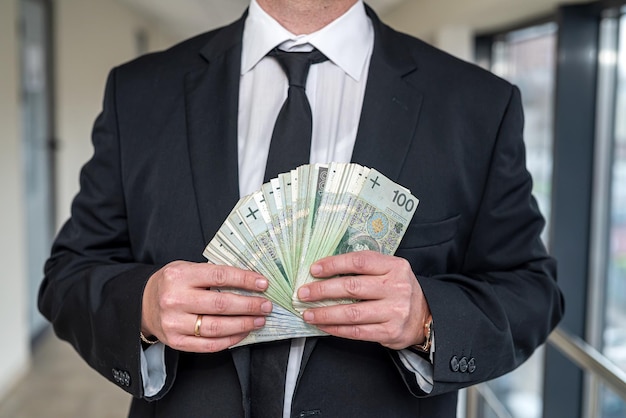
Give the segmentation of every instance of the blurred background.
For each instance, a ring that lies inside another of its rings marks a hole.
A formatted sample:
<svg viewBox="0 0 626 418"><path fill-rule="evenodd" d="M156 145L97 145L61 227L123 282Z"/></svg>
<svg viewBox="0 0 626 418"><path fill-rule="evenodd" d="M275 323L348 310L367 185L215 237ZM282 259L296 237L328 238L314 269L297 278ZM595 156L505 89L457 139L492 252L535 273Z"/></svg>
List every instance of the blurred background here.
<svg viewBox="0 0 626 418"><path fill-rule="evenodd" d="M543 239L559 262L559 282L566 296L566 317L549 342L518 370L493 382L463 391L458 417L576 418L581 417L626 418L626 0L587 1L531 0L373 0L368 2L390 26L418 37L462 59L473 62L520 86L525 104L528 167L534 178L535 195L548 222ZM90 130L100 109L106 75L112 67L147 52L164 49L184 39L232 21L244 13L248 0L0 0L0 175L2 187L0 231L0 418L37 417L125 417L130 400L129 396L88 368L66 343L58 341L36 309L36 295L52 239L68 215L71 199L78 190L78 171L91 154Z"/></svg>

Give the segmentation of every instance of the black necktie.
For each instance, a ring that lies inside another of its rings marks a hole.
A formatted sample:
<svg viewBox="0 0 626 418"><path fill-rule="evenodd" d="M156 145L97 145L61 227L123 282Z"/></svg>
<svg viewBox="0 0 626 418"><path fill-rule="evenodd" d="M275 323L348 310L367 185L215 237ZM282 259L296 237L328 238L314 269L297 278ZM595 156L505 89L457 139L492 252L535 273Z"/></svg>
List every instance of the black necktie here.
<svg viewBox="0 0 626 418"><path fill-rule="evenodd" d="M275 418L283 416L284 394L287 366L291 339L283 340L251 345L250 382L250 396L251 418Z"/></svg>
<svg viewBox="0 0 626 418"><path fill-rule="evenodd" d="M287 52L275 48L268 55L277 59L288 78L289 85L288 96L278 115L272 136L265 173L264 183L281 173L286 172L308 162L310 153L312 128L312 120L311 109L305 91L306 81L311 64L319 63L328 59L316 49L310 52Z"/></svg>
<svg viewBox="0 0 626 418"><path fill-rule="evenodd" d="M289 85L288 96L279 113L273 131L265 173L264 183L280 174L309 162L312 130L312 118L311 109L305 91L306 81L311 64L323 62L328 59L316 49L310 52L287 52L275 49L267 55L277 59L288 78ZM252 418L274 418L283 416L284 394L288 358L291 340L285 340L256 344L251 347L250 379L251 413Z"/></svg>

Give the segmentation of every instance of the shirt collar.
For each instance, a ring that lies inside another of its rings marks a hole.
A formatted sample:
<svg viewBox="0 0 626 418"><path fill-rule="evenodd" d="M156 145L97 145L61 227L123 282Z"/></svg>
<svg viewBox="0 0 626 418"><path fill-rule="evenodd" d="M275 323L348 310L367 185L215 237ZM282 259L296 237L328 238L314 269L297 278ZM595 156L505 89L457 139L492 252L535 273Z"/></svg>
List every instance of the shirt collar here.
<svg viewBox="0 0 626 418"><path fill-rule="evenodd" d="M245 74L249 71L274 48L278 46L286 50L301 51L316 48L326 55L326 57L358 82L364 73L365 66L372 51L374 35L371 22L367 16L362 0L360 0L343 15L318 31L307 35L294 35L282 26L259 6L256 0L251 0L247 18L244 26L241 74Z"/></svg>

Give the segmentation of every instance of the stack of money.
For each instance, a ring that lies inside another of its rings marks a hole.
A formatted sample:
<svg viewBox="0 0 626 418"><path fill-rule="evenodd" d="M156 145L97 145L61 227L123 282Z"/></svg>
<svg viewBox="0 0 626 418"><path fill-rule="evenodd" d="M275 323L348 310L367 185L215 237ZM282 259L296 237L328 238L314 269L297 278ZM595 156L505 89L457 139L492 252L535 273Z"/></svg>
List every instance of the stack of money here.
<svg viewBox="0 0 626 418"><path fill-rule="evenodd" d="M395 183L376 170L352 163L331 163L327 164L304 165L279 176L262 185L261 189L240 199L213 239L207 245L203 254L210 263L233 266L258 272L268 279L269 287L263 295L274 303L274 308L262 329L253 332L238 345L290 338L325 335L321 330L304 322L301 315L307 308L342 303L353 303L353 300L331 300L313 303L303 303L297 297L297 289L304 284L319 280L311 276L309 270L312 263L327 256L362 250L371 250L386 254L394 254L417 207L419 201L407 189ZM226 289L239 294L255 295L239 289Z"/></svg>

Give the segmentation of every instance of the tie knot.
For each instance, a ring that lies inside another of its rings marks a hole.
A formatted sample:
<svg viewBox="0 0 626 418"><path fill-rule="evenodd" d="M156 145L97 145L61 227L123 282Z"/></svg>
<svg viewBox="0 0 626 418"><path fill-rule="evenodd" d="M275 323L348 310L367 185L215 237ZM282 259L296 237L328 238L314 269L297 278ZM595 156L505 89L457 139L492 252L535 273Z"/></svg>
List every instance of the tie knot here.
<svg viewBox="0 0 626 418"><path fill-rule="evenodd" d="M311 65L314 64L326 61L328 58L323 54L319 50L315 49L309 52L290 52L279 50L278 48L274 48L268 55L277 59L283 70L287 76L290 86L305 88L307 76Z"/></svg>

